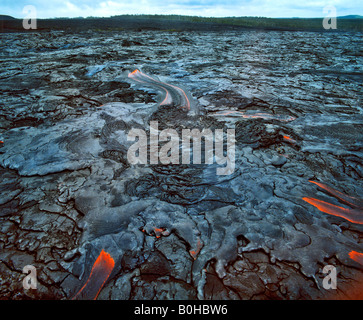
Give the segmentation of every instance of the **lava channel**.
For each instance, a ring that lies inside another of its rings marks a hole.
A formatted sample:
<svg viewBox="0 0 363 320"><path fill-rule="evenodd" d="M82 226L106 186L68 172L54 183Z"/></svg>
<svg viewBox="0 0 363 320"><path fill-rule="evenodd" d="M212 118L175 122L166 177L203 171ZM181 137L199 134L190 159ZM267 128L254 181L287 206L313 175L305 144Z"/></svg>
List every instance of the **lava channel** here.
<svg viewBox="0 0 363 320"><path fill-rule="evenodd" d="M159 106L165 105L169 105L174 104L183 108L189 111L191 108L191 101L186 92L182 89L176 86L162 82L144 73L137 69L132 72L128 74L128 78L133 80L146 86L155 87L159 89L165 93L164 99L160 102Z"/></svg>
<svg viewBox="0 0 363 320"><path fill-rule="evenodd" d="M360 253L356 251L352 251L349 253L349 257L353 260L357 262L362 265L363 265L363 253Z"/></svg>
<svg viewBox="0 0 363 320"><path fill-rule="evenodd" d="M97 297L102 288L109 277L113 269L115 264L114 260L109 253L102 250L95 262L93 266L89 277L86 282L83 286L73 298L72 300L96 300Z"/></svg>
<svg viewBox="0 0 363 320"><path fill-rule="evenodd" d="M303 200L314 206L321 211L325 213L343 218L353 223L359 224L363 224L363 212L362 210L354 209L350 209L331 204L327 202L313 198L308 197L304 197Z"/></svg>
<svg viewBox="0 0 363 320"><path fill-rule="evenodd" d="M345 203L353 207L358 208L363 208L363 201L354 197L349 196L340 192L325 184L318 182L312 181L310 180L309 182L313 183L320 187L322 189L326 191L330 194L339 199Z"/></svg>

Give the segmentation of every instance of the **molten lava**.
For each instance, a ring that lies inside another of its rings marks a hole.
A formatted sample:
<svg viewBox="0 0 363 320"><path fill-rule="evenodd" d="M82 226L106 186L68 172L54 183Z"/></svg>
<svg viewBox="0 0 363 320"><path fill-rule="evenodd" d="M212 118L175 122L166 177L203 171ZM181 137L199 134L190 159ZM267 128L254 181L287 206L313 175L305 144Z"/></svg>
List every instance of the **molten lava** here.
<svg viewBox="0 0 363 320"><path fill-rule="evenodd" d="M129 74L129 76L132 75L134 75L138 73L139 72L141 72L137 69L134 70L134 71Z"/></svg>
<svg viewBox="0 0 363 320"><path fill-rule="evenodd" d="M360 210L354 209L350 209L334 205L324 201L319 200L314 198L304 197L303 200L314 206L321 211L325 213L343 218L353 223L362 224L363 224L363 212Z"/></svg>
<svg viewBox="0 0 363 320"><path fill-rule="evenodd" d="M363 212L362 207L363 201L359 199L352 197L342 193L323 183L312 181L308 181L315 184L319 187L338 199L346 203L354 209L346 208L334 205L317 199L305 197L303 200L313 205L321 211L329 214L341 217L353 223L363 224Z"/></svg>
<svg viewBox="0 0 363 320"><path fill-rule="evenodd" d="M283 135L283 139L287 142L288 142L292 144L296 144L296 141L290 137L286 135Z"/></svg>
<svg viewBox="0 0 363 320"><path fill-rule="evenodd" d="M203 243L201 241L199 237L197 243L197 248L194 250L190 250L189 252L193 259L196 260L198 255L200 251L203 247Z"/></svg>
<svg viewBox="0 0 363 320"><path fill-rule="evenodd" d="M73 298L73 299L86 300L96 299L98 295L111 273L114 267L115 263L113 259L110 254L105 252L102 248L102 250L95 262L93 266L89 277L86 282L83 286Z"/></svg>
<svg viewBox="0 0 363 320"><path fill-rule="evenodd" d="M359 199L346 195L336 190L325 184L318 182L312 181L310 180L309 182L313 183L320 187L322 189L326 191L335 197L346 203L351 206L357 208L362 208L363 206L363 201Z"/></svg>
<svg viewBox="0 0 363 320"><path fill-rule="evenodd" d="M165 229L159 228L154 227L154 230L156 238L160 238L162 233L164 230Z"/></svg>
<svg viewBox="0 0 363 320"><path fill-rule="evenodd" d="M349 257L353 260L357 262L362 265L363 265L363 253L360 253L356 251L352 251L349 253Z"/></svg>

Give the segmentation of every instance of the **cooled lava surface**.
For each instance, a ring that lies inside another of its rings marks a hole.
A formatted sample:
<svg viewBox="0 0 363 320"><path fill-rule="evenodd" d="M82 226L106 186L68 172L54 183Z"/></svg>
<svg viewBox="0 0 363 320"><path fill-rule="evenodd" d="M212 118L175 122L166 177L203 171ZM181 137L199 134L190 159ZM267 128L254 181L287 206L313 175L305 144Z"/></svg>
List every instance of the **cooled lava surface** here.
<svg viewBox="0 0 363 320"><path fill-rule="evenodd" d="M348 299L362 297L363 263L363 179L362 158L363 116L362 112L363 40L361 33L292 32L240 30L175 32L171 31L123 31L45 32L2 34L0 46L0 173L0 290L2 299L259 299ZM136 128L150 134L150 121L158 121L159 131L171 128L181 134L183 129L235 130L235 166L232 174L216 175L216 162L209 164L130 164L126 155L133 142L126 139L129 131ZM26 264L36 266L38 283L36 290L24 290L22 284ZM337 271L337 290L325 289L323 267L333 265Z"/></svg>

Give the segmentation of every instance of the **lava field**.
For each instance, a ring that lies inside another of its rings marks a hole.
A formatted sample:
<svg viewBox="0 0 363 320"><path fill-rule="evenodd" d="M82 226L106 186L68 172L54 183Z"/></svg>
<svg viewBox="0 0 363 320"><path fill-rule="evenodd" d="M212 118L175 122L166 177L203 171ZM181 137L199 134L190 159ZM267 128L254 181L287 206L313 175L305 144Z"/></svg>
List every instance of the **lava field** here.
<svg viewBox="0 0 363 320"><path fill-rule="evenodd" d="M27 299L172 300L285 300L348 299L363 298L363 169L362 165L363 131L363 37L359 32L326 32L227 30L208 31L136 30L119 31L91 30L75 32L56 31L0 34L0 69L0 299L19 300ZM182 138L182 131L187 129L222 133L222 151L219 158L231 159L232 169L222 174L216 174L223 167L215 156L207 157L207 139L201 139L201 163L180 163L184 148L168 149L168 132ZM157 152L164 146L164 162L151 162L152 150L144 162L130 163L128 154L133 144L128 135L134 129L148 138L142 150L153 148L150 136L160 134ZM37 273L37 290L25 290L23 267L33 265ZM324 285L326 265L336 268L336 290ZM225 143L227 130L234 133L229 145ZM151 130L151 123L157 123L159 128Z"/></svg>

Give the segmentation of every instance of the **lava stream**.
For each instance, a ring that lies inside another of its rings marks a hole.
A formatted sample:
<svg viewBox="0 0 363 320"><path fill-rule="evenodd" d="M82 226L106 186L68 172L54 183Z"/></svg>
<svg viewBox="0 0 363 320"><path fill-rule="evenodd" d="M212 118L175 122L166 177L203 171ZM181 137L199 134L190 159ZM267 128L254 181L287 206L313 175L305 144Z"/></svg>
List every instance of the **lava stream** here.
<svg viewBox="0 0 363 320"><path fill-rule="evenodd" d="M184 108L189 111L191 108L191 103L185 91L182 89L176 86L162 82L144 73L137 69L127 75L129 78L140 83L154 87L160 88L165 94L164 100L159 105L170 105L174 101L178 105L182 106Z"/></svg>
<svg viewBox="0 0 363 320"><path fill-rule="evenodd" d="M363 224L363 212L362 210L354 209L350 209L334 205L324 201L313 198L308 197L304 197L303 200L314 206L321 211L325 213L343 218L353 223L362 224Z"/></svg>
<svg viewBox="0 0 363 320"><path fill-rule="evenodd" d="M95 262L93 266L89 277L86 282L83 286L73 298L73 300L91 300L91 299L95 300L111 273L113 269L115 264L114 260L109 253L105 252L102 248L102 250Z"/></svg>
<svg viewBox="0 0 363 320"><path fill-rule="evenodd" d="M349 253L349 257L353 260L357 262L362 265L363 265L363 253L360 253L356 251L352 251Z"/></svg>
<svg viewBox="0 0 363 320"><path fill-rule="evenodd" d="M359 199L346 195L332 188L325 184L319 182L311 181L312 180L308 181L317 185L321 188L329 193L335 197L348 204L353 207L358 208L362 208L363 206L363 201Z"/></svg>
<svg viewBox="0 0 363 320"><path fill-rule="evenodd" d="M190 250L189 252L193 259L196 260L198 255L203 247L203 243L198 236L197 246L195 250Z"/></svg>
<svg viewBox="0 0 363 320"><path fill-rule="evenodd" d="M296 140L295 140L290 137L286 135L283 135L284 142L285 141L286 141L292 144L296 144Z"/></svg>

